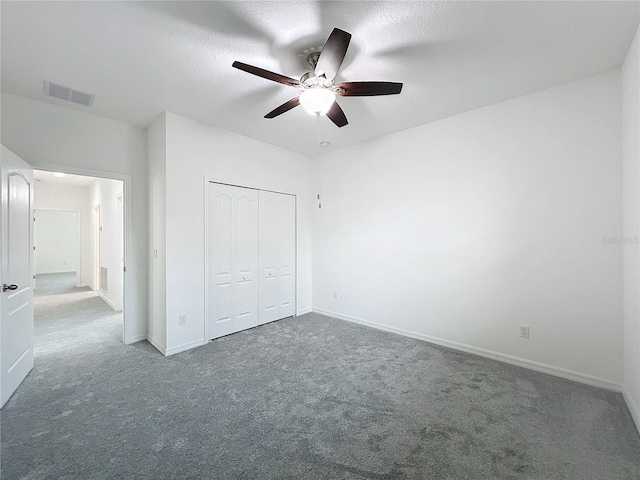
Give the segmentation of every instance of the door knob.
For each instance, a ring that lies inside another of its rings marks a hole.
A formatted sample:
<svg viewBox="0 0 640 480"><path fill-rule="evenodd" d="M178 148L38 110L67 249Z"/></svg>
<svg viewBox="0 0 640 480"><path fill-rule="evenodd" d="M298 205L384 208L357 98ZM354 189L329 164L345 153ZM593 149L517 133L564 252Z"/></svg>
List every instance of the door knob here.
<svg viewBox="0 0 640 480"><path fill-rule="evenodd" d="M272 274L273 273L269 272L269 276L272 276Z"/></svg>
<svg viewBox="0 0 640 480"><path fill-rule="evenodd" d="M243 276L243 280L246 280L246 278L247 277Z"/></svg>
<svg viewBox="0 0 640 480"><path fill-rule="evenodd" d="M5 292L9 290L14 290L18 289L18 286L14 284L9 285L5 284L3 284L2 289L3 292Z"/></svg>

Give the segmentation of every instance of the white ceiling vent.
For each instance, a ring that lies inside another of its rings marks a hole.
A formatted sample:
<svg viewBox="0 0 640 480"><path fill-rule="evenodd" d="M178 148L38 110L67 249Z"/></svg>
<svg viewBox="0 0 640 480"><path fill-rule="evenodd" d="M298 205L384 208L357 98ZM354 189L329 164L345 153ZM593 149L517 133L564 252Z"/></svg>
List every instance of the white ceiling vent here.
<svg viewBox="0 0 640 480"><path fill-rule="evenodd" d="M93 103L95 98L95 94L90 94L82 92L50 82L44 81L44 90L46 95L90 107Z"/></svg>

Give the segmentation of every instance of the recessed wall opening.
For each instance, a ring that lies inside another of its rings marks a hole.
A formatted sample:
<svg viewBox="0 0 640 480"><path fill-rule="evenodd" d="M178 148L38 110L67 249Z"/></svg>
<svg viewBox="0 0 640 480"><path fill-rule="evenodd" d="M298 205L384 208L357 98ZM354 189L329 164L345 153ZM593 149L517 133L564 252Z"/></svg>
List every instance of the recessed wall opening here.
<svg viewBox="0 0 640 480"><path fill-rule="evenodd" d="M35 324L35 355L39 352L64 350L71 343L108 343L112 341L124 341L124 226L123 181L110 179L38 170L34 170L34 224L35 298L34 302Z"/></svg>

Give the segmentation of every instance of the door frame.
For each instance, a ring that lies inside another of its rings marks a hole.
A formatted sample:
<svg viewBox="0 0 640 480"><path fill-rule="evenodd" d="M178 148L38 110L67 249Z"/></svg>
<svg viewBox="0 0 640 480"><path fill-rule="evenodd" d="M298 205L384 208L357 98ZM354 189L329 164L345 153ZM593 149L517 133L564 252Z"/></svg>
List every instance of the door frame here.
<svg viewBox="0 0 640 480"><path fill-rule="evenodd" d="M100 230L101 224L100 211L100 204L98 204L92 208L92 219L93 221L92 226L93 248L93 282L92 287L93 291L100 292Z"/></svg>
<svg viewBox="0 0 640 480"><path fill-rule="evenodd" d="M298 259L298 196L292 193L250 186L234 184L213 179L207 176L204 176L203 186L204 190L204 287L204 315L203 340L205 344L212 340L208 338L209 302L209 259L209 184L212 183L234 187L244 188L281 194L290 195L295 198L295 262L295 287L294 291L295 305L294 309L296 317L299 315L298 308L298 274L299 270Z"/></svg>
<svg viewBox="0 0 640 480"><path fill-rule="evenodd" d="M132 280L127 272L133 249L132 238L132 225L131 188L132 182L131 175L111 172L94 169L57 164L35 162L30 165L36 170L41 170L94 177L113 180L123 181L123 232L124 230L123 249L123 323L122 340L124 344L131 344L141 340L132 335L127 327L128 323L128 317L127 312L134 309L128 308L128 304L134 297Z"/></svg>

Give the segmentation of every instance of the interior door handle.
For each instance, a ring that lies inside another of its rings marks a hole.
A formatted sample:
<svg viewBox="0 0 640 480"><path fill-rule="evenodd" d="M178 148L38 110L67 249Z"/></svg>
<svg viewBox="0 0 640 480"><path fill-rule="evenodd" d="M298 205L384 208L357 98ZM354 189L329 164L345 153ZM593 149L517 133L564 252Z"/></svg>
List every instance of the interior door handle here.
<svg viewBox="0 0 640 480"><path fill-rule="evenodd" d="M3 284L2 289L3 292L5 292L9 290L14 290L18 289L18 286L14 284L9 285L5 284Z"/></svg>

